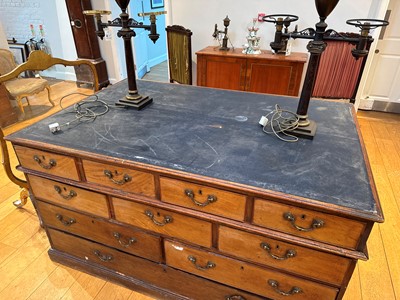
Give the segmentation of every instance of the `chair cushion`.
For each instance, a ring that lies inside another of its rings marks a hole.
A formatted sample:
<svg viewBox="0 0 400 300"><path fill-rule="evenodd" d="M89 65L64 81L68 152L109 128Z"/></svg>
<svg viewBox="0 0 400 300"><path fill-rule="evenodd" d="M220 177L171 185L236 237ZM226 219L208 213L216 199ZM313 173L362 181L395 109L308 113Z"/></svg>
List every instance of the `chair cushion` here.
<svg viewBox="0 0 400 300"><path fill-rule="evenodd" d="M6 88L13 97L16 97L22 95L28 95L37 93L45 89L45 88L48 84L47 80L40 78L16 78L18 79L14 79L4 82L4 84Z"/></svg>

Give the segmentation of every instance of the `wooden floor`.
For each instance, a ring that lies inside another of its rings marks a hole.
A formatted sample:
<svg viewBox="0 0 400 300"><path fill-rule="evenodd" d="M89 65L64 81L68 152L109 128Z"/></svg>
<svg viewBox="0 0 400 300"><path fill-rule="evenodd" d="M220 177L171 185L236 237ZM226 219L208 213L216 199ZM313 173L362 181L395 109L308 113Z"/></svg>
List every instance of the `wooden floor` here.
<svg viewBox="0 0 400 300"><path fill-rule="evenodd" d="M0 175L0 299L50 299L74 299L137 300L152 299L122 287L52 262L48 257L47 252L49 245L44 231L39 225L34 209L30 202L22 209L15 208L12 203L19 196L19 188L8 180L2 168ZM400 115L395 115L371 112L359 112L358 117L386 220L383 224L376 225L371 234L368 244L370 260L366 262L360 261L357 266L344 299L349 300L400 300L400 132ZM54 98L58 98L77 89L73 83L62 83L53 86ZM4 130L6 135L35 122L46 115L16 124ZM40 95L31 101L31 105L50 105L44 96ZM75 95L65 100L65 105L78 101L83 96ZM53 107L45 114L50 115L61 108ZM18 162L12 153L12 161L15 166ZM91 91L78 89L86 94Z"/></svg>
<svg viewBox="0 0 400 300"><path fill-rule="evenodd" d="M150 70L150 72L146 73L142 79L147 80L163 82L169 82L168 68L168 61L165 61L153 67Z"/></svg>

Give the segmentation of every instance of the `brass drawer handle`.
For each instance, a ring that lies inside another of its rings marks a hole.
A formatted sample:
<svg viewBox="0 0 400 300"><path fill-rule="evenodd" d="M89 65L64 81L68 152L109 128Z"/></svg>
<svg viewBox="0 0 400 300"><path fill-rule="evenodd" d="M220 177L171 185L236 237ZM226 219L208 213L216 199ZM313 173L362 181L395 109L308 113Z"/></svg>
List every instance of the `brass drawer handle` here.
<svg viewBox="0 0 400 300"><path fill-rule="evenodd" d="M185 189L184 194L191 199L194 204L201 207L205 207L205 206L209 205L209 204L217 201L217 197L211 194L207 196L207 200L203 202L200 202L195 199L195 195L193 191L194 190L189 189Z"/></svg>
<svg viewBox="0 0 400 300"><path fill-rule="evenodd" d="M164 226L169 223L171 223L173 222L173 218L170 216L164 216L164 218L161 222L156 220L153 213L149 210L146 210L145 213L145 215L149 217L153 222L155 224L158 226Z"/></svg>
<svg viewBox="0 0 400 300"><path fill-rule="evenodd" d="M68 200L72 199L72 198L77 196L77 193L75 191L71 190L70 191L67 195L62 194L62 188L60 186L56 185L54 185L55 192L56 191L63 199Z"/></svg>
<svg viewBox="0 0 400 300"><path fill-rule="evenodd" d="M286 260L286 259L295 257L297 253L296 252L295 250L290 249L286 251L285 255L281 257L276 255L272 253L272 250L269 244L264 242L260 242L260 247L266 251L273 259L278 260Z"/></svg>
<svg viewBox="0 0 400 300"><path fill-rule="evenodd" d="M206 265L204 267L197 264L197 259L193 256L189 255L188 258L189 261L193 263L196 268L196 269L201 270L206 270L217 267L216 266L216 264L210 261L208 261Z"/></svg>
<svg viewBox="0 0 400 300"><path fill-rule="evenodd" d="M57 165L56 160L52 159L49 160L49 164L45 164L39 157L38 155L34 155L33 157L34 161L38 163L41 167L48 170ZM47 160L46 159L43 155L42 158L43 160Z"/></svg>
<svg viewBox="0 0 400 300"><path fill-rule="evenodd" d="M76 220L73 218L65 219L63 218L65 217L60 214L56 214L56 217L62 224L66 226L70 226L75 223L76 223Z"/></svg>
<svg viewBox="0 0 400 300"><path fill-rule="evenodd" d="M297 225L295 223L296 219L294 215L292 213L288 212L286 212L285 214L284 212L283 218L291 223L293 227L297 229L298 231L307 232L312 231L316 229L320 228L324 226L324 221L319 219L313 219L313 220L310 227L309 228L305 228Z"/></svg>
<svg viewBox="0 0 400 300"><path fill-rule="evenodd" d="M122 185L126 183L131 181L132 179L132 177L130 175L126 174L124 174L122 179L120 180L119 180L114 179L114 177L113 173L109 170L104 170L104 175L109 178L112 182L118 185ZM118 174L115 170L115 175L119 175Z"/></svg>
<svg viewBox="0 0 400 300"><path fill-rule="evenodd" d="M270 279L269 278L268 283L274 290L276 292L283 296L289 296L297 294L302 292L302 289L298 287L292 287L292 289L290 291L286 292L279 289L279 282L275 280Z"/></svg>
<svg viewBox="0 0 400 300"><path fill-rule="evenodd" d="M226 295L225 300L245 300L247 299L240 295L230 295L232 296L227 296Z"/></svg>
<svg viewBox="0 0 400 300"><path fill-rule="evenodd" d="M113 258L113 256L109 254L100 254L102 253L98 250L94 250L94 252L93 252L101 261L106 262L110 262Z"/></svg>
<svg viewBox="0 0 400 300"><path fill-rule="evenodd" d="M125 242L121 239L121 234L117 232L114 232L113 235L117 241L118 241L120 245L126 248L127 248L137 241L136 239L132 237L127 240L129 241Z"/></svg>

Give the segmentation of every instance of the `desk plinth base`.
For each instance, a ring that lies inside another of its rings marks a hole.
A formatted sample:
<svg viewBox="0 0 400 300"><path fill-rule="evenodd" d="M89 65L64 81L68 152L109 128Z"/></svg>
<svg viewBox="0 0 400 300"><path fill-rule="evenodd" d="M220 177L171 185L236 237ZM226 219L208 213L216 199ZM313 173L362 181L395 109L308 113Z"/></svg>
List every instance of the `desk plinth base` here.
<svg viewBox="0 0 400 300"><path fill-rule="evenodd" d="M309 125L305 126L300 126L295 129L292 131L289 133L297 137L302 138L308 139L312 140L314 137L316 133L317 125L315 121L311 121L310 119L309 123L310 121Z"/></svg>
<svg viewBox="0 0 400 300"><path fill-rule="evenodd" d="M125 107L131 107L140 110L149 104L152 103L153 99L148 96L142 96L137 93L130 93L115 103L116 106Z"/></svg>

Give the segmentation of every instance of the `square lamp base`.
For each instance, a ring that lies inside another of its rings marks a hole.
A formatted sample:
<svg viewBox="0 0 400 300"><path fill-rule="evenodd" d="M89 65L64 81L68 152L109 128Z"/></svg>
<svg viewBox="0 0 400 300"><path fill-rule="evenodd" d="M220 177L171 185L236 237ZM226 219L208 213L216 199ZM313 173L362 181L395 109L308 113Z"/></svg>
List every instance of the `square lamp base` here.
<svg viewBox="0 0 400 300"><path fill-rule="evenodd" d="M297 128L291 131L290 130L290 134L300 138L308 139L312 140L314 137L316 133L317 125L315 121L310 120L310 124L308 126L300 127L300 126Z"/></svg>
<svg viewBox="0 0 400 300"><path fill-rule="evenodd" d="M129 99L126 97L123 98L116 102L115 105L121 107L131 107L137 110L140 110L149 104L152 103L153 99L154 98L149 98L149 96L146 96L144 97L141 96L136 99Z"/></svg>

